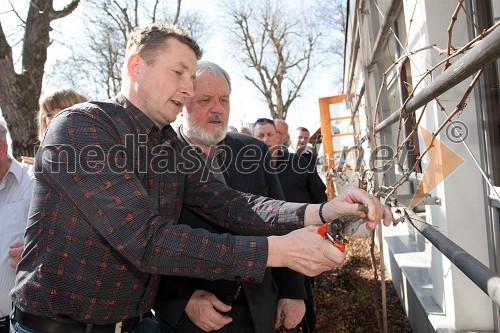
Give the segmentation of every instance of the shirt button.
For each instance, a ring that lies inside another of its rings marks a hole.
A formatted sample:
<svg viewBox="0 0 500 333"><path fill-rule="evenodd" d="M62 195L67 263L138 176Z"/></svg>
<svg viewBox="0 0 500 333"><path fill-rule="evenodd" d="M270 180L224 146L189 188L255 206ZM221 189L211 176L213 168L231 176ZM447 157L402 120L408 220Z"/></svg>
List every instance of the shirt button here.
<svg viewBox="0 0 500 333"><path fill-rule="evenodd" d="M141 305L144 305L145 304L145 300L144 299L141 301Z"/></svg>
<svg viewBox="0 0 500 333"><path fill-rule="evenodd" d="M249 278L248 280L252 282L255 281L255 278Z"/></svg>

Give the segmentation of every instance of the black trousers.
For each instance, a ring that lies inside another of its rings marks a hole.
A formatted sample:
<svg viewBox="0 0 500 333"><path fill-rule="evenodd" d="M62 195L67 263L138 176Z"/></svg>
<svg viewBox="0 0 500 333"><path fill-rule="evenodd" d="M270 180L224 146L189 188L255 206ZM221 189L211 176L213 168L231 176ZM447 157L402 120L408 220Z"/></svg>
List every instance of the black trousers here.
<svg viewBox="0 0 500 333"><path fill-rule="evenodd" d="M316 330L316 315L314 305L313 291L312 290L313 278L305 277L305 286L307 298L305 301L306 311L304 318L298 327L302 332L309 333L314 333Z"/></svg>
<svg viewBox="0 0 500 333"><path fill-rule="evenodd" d="M241 292L240 296L235 299L231 304L232 308L228 315L233 318L233 321L229 324L225 326L220 330L213 332L230 333L254 333L254 328L248 304L243 292ZM180 327L176 328L172 327L169 323L159 316L156 317L159 324L160 332L165 333L171 333L175 332L184 333L200 333L203 331L197 327L188 318Z"/></svg>
<svg viewBox="0 0 500 333"><path fill-rule="evenodd" d="M227 325L227 333L254 333L254 328L247 300L242 291L241 296L235 299L232 305L232 308L228 315L233 318L233 322Z"/></svg>

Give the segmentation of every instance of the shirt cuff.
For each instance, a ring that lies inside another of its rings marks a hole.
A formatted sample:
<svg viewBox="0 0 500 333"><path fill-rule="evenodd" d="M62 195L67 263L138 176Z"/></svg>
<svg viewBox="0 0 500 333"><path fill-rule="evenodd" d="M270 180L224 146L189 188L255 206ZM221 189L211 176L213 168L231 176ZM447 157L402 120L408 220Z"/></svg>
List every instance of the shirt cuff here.
<svg viewBox="0 0 500 333"><path fill-rule="evenodd" d="M231 271L233 279L237 281L240 280L259 283L263 280L265 273L268 257L268 244L267 237L237 236L235 242L233 257L233 263Z"/></svg>

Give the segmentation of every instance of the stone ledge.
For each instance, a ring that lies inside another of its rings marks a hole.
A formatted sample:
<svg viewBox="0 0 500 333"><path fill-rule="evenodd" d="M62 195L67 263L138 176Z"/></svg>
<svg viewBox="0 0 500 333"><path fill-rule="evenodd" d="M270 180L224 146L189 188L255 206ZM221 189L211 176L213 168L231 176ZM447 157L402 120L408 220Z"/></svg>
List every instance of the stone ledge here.
<svg viewBox="0 0 500 333"><path fill-rule="evenodd" d="M387 271L391 278L393 283L407 314L412 327L415 332L432 332L449 333L454 332L447 322L445 312L435 301L432 294L433 287L430 272L431 266L430 253L431 245L427 244L425 238L410 225L402 223L396 226L383 229L384 243L384 257Z"/></svg>

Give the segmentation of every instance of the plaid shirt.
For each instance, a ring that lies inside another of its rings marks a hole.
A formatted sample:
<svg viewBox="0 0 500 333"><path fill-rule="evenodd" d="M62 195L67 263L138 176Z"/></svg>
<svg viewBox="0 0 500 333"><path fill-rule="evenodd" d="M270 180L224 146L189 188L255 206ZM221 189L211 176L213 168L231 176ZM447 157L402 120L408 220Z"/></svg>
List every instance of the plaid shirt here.
<svg viewBox="0 0 500 333"><path fill-rule="evenodd" d="M36 181L25 240L25 249L12 294L15 305L23 311L64 322L69 319L94 324L110 324L145 313L151 309L161 274L190 276L211 279L240 279L259 282L263 277L267 260L267 239L258 235L285 233L303 226L305 205L287 203L235 192L210 176L206 182L206 171L196 165L191 149L179 140L170 125L160 130L147 116L119 94L114 101L81 104L58 114L49 128L36 157ZM227 234L214 234L177 224L182 205L229 230L254 236L234 236Z"/></svg>

